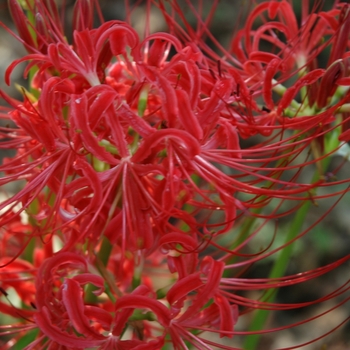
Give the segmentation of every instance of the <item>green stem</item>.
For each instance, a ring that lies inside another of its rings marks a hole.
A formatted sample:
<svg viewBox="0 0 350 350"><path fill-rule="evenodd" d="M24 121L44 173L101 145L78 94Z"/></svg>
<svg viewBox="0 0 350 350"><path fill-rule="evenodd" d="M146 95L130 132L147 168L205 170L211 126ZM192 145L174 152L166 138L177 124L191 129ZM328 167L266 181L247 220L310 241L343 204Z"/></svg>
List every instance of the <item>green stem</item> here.
<svg viewBox="0 0 350 350"><path fill-rule="evenodd" d="M347 104L343 104L337 111L337 113L343 113L350 112L350 103L345 103Z"/></svg>
<svg viewBox="0 0 350 350"><path fill-rule="evenodd" d="M98 262L100 266L99 267L100 273L102 268L106 267L113 247L108 238L104 236L102 241L100 250L97 254L96 259ZM86 291L85 300L89 303L96 303L97 301L97 297L93 292L98 288L91 284L89 284L86 289Z"/></svg>
<svg viewBox="0 0 350 350"><path fill-rule="evenodd" d="M312 202L308 196L305 196L304 202L298 210L289 230L285 242L286 246L280 252L269 275L269 278L278 278L284 275L293 252L294 243L287 244L296 238L301 231L307 214L310 208ZM269 310L257 310L250 326L250 331L255 331L263 329L269 314ZM255 334L247 337L244 343L244 349L249 350L253 350L257 348L257 345L261 335L259 334ZM266 295L263 301L268 302L273 302L277 289L271 289ZM330 157L328 157L319 162L322 169L327 169L330 162ZM324 174L317 171L314 175L311 183L316 183Z"/></svg>
<svg viewBox="0 0 350 350"><path fill-rule="evenodd" d="M105 235L102 240L101 248L100 249L97 255L97 256L103 264L105 266L107 266L108 261L113 247L109 240Z"/></svg>
<svg viewBox="0 0 350 350"><path fill-rule="evenodd" d="M257 218L256 214L257 215L261 214L263 207L258 207L251 210L253 216L247 217L244 221L241 226L239 235L236 241L230 246L230 250L232 251L241 245L248 238L251 233ZM234 264L237 260L237 256L233 256L226 264L229 265ZM277 163L275 167L278 169L280 165L284 163L285 159L281 158ZM273 181L267 181L264 187L269 188L273 186ZM259 201L264 201L267 197L264 195L259 197ZM224 277L229 277L229 270L224 271ZM272 178L278 178L280 175L280 173L276 173Z"/></svg>
<svg viewBox="0 0 350 350"><path fill-rule="evenodd" d="M284 274L286 270L291 256L293 251L294 244L290 244L283 248L280 252L278 257L269 275L269 278L276 278L280 277ZM302 205L298 211L286 238L285 243L289 242L297 236L300 231L305 220L306 216L311 204L311 200L306 200ZM269 310L258 310L255 315L250 327L250 331L261 330L266 322L267 318L269 314ZM247 337L244 343L244 349L249 350L255 350L261 335L259 334L255 334ZM272 301L276 293L277 289L271 289L269 291L263 301Z"/></svg>
<svg viewBox="0 0 350 350"><path fill-rule="evenodd" d="M272 83L276 85L273 85L272 90L278 94L278 95L283 96L287 90L287 88L281 84L279 84L274 78ZM297 101L293 99L290 104L290 106L296 110L299 110L301 106L301 104L297 102Z"/></svg>
<svg viewBox="0 0 350 350"><path fill-rule="evenodd" d="M113 201L109 211L107 220L105 225L101 233L103 235L101 245L99 250L96 256L96 265L99 271L104 278L108 283L107 283L111 288L115 294L120 296L120 293L118 289L115 285L113 278L109 274L106 268L113 248L113 246L109 240L104 234L108 224L112 218L118 205L120 201L122 193L121 187L120 187ZM92 303L97 302L97 298L92 292L97 288L92 285L88 285L86 292L85 300ZM112 294L108 294L109 291L106 287L106 293L112 301Z"/></svg>

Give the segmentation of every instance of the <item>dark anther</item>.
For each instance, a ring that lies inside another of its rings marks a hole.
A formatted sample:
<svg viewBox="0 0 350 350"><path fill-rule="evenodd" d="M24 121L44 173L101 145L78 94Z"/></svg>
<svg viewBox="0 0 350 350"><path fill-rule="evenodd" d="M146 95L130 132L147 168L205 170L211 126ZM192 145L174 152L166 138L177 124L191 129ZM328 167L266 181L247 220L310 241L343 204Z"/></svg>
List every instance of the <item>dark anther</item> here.
<svg viewBox="0 0 350 350"><path fill-rule="evenodd" d="M240 84L237 84L236 91L234 93L238 98L240 94Z"/></svg>
<svg viewBox="0 0 350 350"><path fill-rule="evenodd" d="M221 70L221 62L219 59L217 62L217 66L219 77L222 77Z"/></svg>
<svg viewBox="0 0 350 350"><path fill-rule="evenodd" d="M209 71L214 80L216 80L216 78L215 73L211 70L213 69L209 68Z"/></svg>
<svg viewBox="0 0 350 350"><path fill-rule="evenodd" d="M6 298L8 295L8 293L1 287L0 286L0 291Z"/></svg>

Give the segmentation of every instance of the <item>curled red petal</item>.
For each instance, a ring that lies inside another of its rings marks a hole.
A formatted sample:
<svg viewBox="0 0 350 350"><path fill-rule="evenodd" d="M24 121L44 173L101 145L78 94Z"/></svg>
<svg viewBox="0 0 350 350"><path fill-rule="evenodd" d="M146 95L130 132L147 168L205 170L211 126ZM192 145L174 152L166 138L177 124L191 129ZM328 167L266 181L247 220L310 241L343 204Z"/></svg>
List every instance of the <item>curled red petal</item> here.
<svg viewBox="0 0 350 350"><path fill-rule="evenodd" d="M128 45L132 50L132 54L139 43L139 39L136 31L132 27L127 24L123 22L117 21L110 21L101 25L96 31L95 36L97 39L95 45L97 52L101 52L104 46L107 39L109 39L110 47L111 50L114 55L118 55L120 54L127 55L126 49Z"/></svg>
<svg viewBox="0 0 350 350"><path fill-rule="evenodd" d="M329 65L333 62L343 57L344 53L346 53L348 47L350 27L350 4L344 4L339 15L339 20L338 18L339 23L338 27L334 34L335 38L333 40L335 41L332 48L328 63Z"/></svg>
<svg viewBox="0 0 350 350"><path fill-rule="evenodd" d="M324 75L323 75L319 86L317 100L316 100L318 108L322 108L326 106L329 98L333 96L338 86L338 79L341 79L344 75L345 70L345 66L343 60L339 59L331 64L327 69Z"/></svg>
<svg viewBox="0 0 350 350"><path fill-rule="evenodd" d="M160 246L173 243L174 244L180 244L185 248L191 250L195 250L198 246L198 244L195 239L190 236L187 235L182 233L172 232L174 233L169 233L161 237L159 241L159 246Z"/></svg>
<svg viewBox="0 0 350 350"><path fill-rule="evenodd" d="M188 96L186 92L182 90L176 90L177 99L179 104L179 111L178 115L181 122L185 129L193 135L196 139L201 140L203 137L203 131L199 122L198 117L194 113L191 108L190 103Z"/></svg>
<svg viewBox="0 0 350 350"><path fill-rule="evenodd" d="M272 81L274 76L277 72L281 61L279 58L277 58L270 61L266 68L265 77L264 76L263 94L264 98L267 108L271 110L274 108L274 102L272 98Z"/></svg>
<svg viewBox="0 0 350 350"><path fill-rule="evenodd" d="M189 293L194 291L198 289L204 285L203 281L200 278L200 273L196 273L187 276L179 280L171 287L166 296L167 300L168 300L169 304L173 306L176 303L180 302L185 298L187 297Z"/></svg>
<svg viewBox="0 0 350 350"><path fill-rule="evenodd" d="M117 336L121 334L125 327L125 325L128 319L132 314L133 312L133 308L127 308L117 312L119 313L115 315L115 325L112 331L112 334ZM144 285L140 285L130 294L133 296L139 295L144 296L145 296L149 295L151 291L148 287Z"/></svg>
<svg viewBox="0 0 350 350"><path fill-rule="evenodd" d="M50 316L48 311L45 306L42 310L34 315L34 319L40 330L44 334L50 339L61 345L71 348L78 349L86 349L92 347L98 346L106 340L98 339L88 339L81 337L77 337L76 335L64 332L59 328L51 322Z"/></svg>
<svg viewBox="0 0 350 350"><path fill-rule="evenodd" d="M167 79L159 74L157 74L156 79L158 86L161 98L162 98L163 110L164 115L169 127L175 127L178 116L179 111L178 108L178 102L177 97L175 91Z"/></svg>
<svg viewBox="0 0 350 350"><path fill-rule="evenodd" d="M315 70L308 73L304 76L297 80L297 82L285 92L278 105L277 112L278 115L281 115L282 111L289 106L294 97L300 89L301 87L309 85L314 83L315 82L324 75L324 70L322 69L315 69Z"/></svg>
<svg viewBox="0 0 350 350"><path fill-rule="evenodd" d="M208 275L206 282L203 287L198 293L196 297L193 301L191 306L183 313L179 319L179 322L184 321L188 318L190 318L197 314L200 310L215 294L218 290L219 285L222 275L224 267L224 262L216 261L210 256L206 256L202 263L202 271Z"/></svg>
<svg viewBox="0 0 350 350"><path fill-rule="evenodd" d="M154 312L157 317L158 321L162 326L167 327L169 326L171 318L169 309L160 302L154 299L141 295L127 295L118 299L115 304L116 320L118 320L118 311L125 309L149 309Z"/></svg>
<svg viewBox="0 0 350 350"><path fill-rule="evenodd" d="M26 16L23 12L23 11L18 0L9 0L8 3L9 9L13 20L16 26L19 33L20 37L24 40L25 46L29 51L33 52L34 49L35 51L36 45L33 36L30 30L31 29L28 18Z"/></svg>
<svg viewBox="0 0 350 350"><path fill-rule="evenodd" d="M154 132L157 131L152 127L142 118L132 111L128 105L124 104L122 104L118 109L118 115L129 124L132 129L137 132L140 136L144 137L148 136Z"/></svg>
<svg viewBox="0 0 350 350"><path fill-rule="evenodd" d="M83 141L85 146L87 150L93 154L96 158L106 162L109 164L115 165L119 162L115 158L102 147L98 143L97 139L93 135L92 131L89 125L88 116L88 110L87 99L85 95L72 95L71 104L71 109L70 113L75 123L77 128L81 131L80 136Z"/></svg>
<svg viewBox="0 0 350 350"><path fill-rule="evenodd" d="M37 54L30 54L32 55L28 55L16 60L12 61L12 62L8 67L6 70L5 75L5 81L7 85L10 85L10 76L15 67L19 64L26 61L40 61L45 62L49 61L47 57L45 55Z"/></svg>
<svg viewBox="0 0 350 350"><path fill-rule="evenodd" d="M171 128L167 129L158 130L147 137L144 138L143 141L136 152L132 158L132 161L136 163L141 161L146 158L151 154L153 148L165 139L172 140L182 147L186 149L190 158L192 158L200 153L200 147L198 141L188 132L176 129Z"/></svg>
<svg viewBox="0 0 350 350"><path fill-rule="evenodd" d="M89 186L93 191L94 194L91 200L85 209L88 213L90 211L94 211L100 207L102 201L103 193L102 189L102 185L98 176L96 172L89 163L81 158L77 158L73 167L77 170L81 170L84 175L85 179L89 182L90 186Z"/></svg>
<svg viewBox="0 0 350 350"><path fill-rule="evenodd" d="M196 253L190 253L192 254L187 254L178 256L176 257L172 256L168 256L168 267L170 272L173 273L177 272L178 274L178 279L181 279L185 277L190 274L195 273L196 269L197 269L198 259L198 254Z"/></svg>
<svg viewBox="0 0 350 350"><path fill-rule="evenodd" d="M267 52L258 51L254 51L249 54L249 59L253 61L257 61L259 62L268 64L269 63L273 60L278 59L280 62L281 60L277 55Z"/></svg>
<svg viewBox="0 0 350 350"><path fill-rule="evenodd" d="M46 290L50 287L49 281L51 281L56 270L60 268L61 265L69 264L72 267L78 268L84 271L88 270L87 269L87 263L85 259L81 256L77 254L68 252L61 252L47 259L46 259L39 269L36 281L36 290L37 288L36 297L36 305L39 312L41 308L45 307L47 300Z"/></svg>
<svg viewBox="0 0 350 350"><path fill-rule="evenodd" d="M219 115L222 110L222 108L225 104L226 99L231 95L233 88L233 83L232 79L219 79L215 84L211 92L210 97L208 101L204 106L203 110L199 114L199 121L204 131L209 128L212 129L212 125L214 125L219 117ZM241 77L238 78L242 79Z"/></svg>
<svg viewBox="0 0 350 350"><path fill-rule="evenodd" d="M96 295L100 295L104 290L104 281L102 277L100 276L89 273L83 273L73 277L72 280L77 281L80 285L84 285L90 283L97 287L99 287L100 288L92 292Z"/></svg>
<svg viewBox="0 0 350 350"><path fill-rule="evenodd" d="M85 92L86 97L89 102L88 111L88 116L87 118L90 124L91 129L94 129L101 120L106 110L115 102L119 102L117 93L114 89L107 85L97 85L92 87Z"/></svg>
<svg viewBox="0 0 350 350"><path fill-rule="evenodd" d="M69 319L72 324L76 330L87 338L99 340L103 340L106 338L104 336L96 332L90 325L88 317L85 315L84 304L82 297L82 290L79 284L76 280L70 279L66 279L63 285L62 290L62 300L68 314Z"/></svg>
<svg viewBox="0 0 350 350"><path fill-rule="evenodd" d="M181 41L174 36L174 35L164 32L157 32L146 37L142 43L141 42L140 46L144 45L144 43L151 40L160 41L166 41L172 44L178 53L179 52L182 50L182 46Z"/></svg>
<svg viewBox="0 0 350 350"><path fill-rule="evenodd" d="M88 319L97 321L103 328L104 330L109 331L110 331L113 320L111 313L99 307L91 305L85 305L84 313L85 315Z"/></svg>
<svg viewBox="0 0 350 350"><path fill-rule="evenodd" d="M220 333L220 337L224 337L225 336L231 338L233 337L233 329L238 319L238 309L237 305L230 305L230 304L226 298L219 294L214 295L214 303L218 306L220 313L220 330L228 332L232 332L231 334L229 333Z"/></svg>

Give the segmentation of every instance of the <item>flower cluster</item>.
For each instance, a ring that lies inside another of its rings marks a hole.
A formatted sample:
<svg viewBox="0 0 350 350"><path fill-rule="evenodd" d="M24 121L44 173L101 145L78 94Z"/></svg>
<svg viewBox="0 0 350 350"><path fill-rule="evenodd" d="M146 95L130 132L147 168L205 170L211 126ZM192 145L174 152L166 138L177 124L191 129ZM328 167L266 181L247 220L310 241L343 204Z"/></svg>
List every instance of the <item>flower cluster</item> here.
<svg viewBox="0 0 350 350"><path fill-rule="evenodd" d="M201 335L210 331L228 339L239 333L234 327L240 316L253 309L281 310L307 306L334 298L349 291L346 284L316 301L289 305L250 299L237 292L247 290L266 290L297 284L328 272L348 260L349 255L325 267L291 276L253 279L240 278L246 267L282 251L307 232L301 229L283 245L252 249L250 244L268 222L290 215L323 198L342 195L345 189L319 194L318 189L346 184L350 181L331 179L327 169L331 158L349 138L348 124L350 72L349 37L350 27L350 6L340 3L327 12L308 11L305 1L300 25L288 1L267 1L255 6L242 29L235 34L228 49L223 49L209 31L209 22L188 2L199 23L196 30L189 27L178 1L152 3L164 16L171 31L151 34L147 29L142 39L128 22L113 20L93 28L94 12L100 13L97 1L77 0L75 5L72 43L67 41L55 2L47 0L28 1L21 5L17 0L9 0L9 6L19 34L14 34L24 45L29 54L11 63L4 78L9 85L12 71L22 62L28 62L25 73L30 82L29 90L23 89L21 102L0 91L9 108L3 108L1 116L9 124L0 128L2 148L16 148L16 156L4 160L0 168L5 175L0 181L1 185L22 182L24 186L1 203L1 298L0 311L16 320L0 329L7 338L3 348L10 348L16 341L27 349L160 349L169 343L174 349L228 347ZM320 69L319 56L330 48L329 61ZM207 45L204 36L215 43L222 56ZM20 307L10 302L15 290L21 301ZM306 180L305 170L311 168L316 173L311 180ZM215 12L216 0L208 17Z"/></svg>

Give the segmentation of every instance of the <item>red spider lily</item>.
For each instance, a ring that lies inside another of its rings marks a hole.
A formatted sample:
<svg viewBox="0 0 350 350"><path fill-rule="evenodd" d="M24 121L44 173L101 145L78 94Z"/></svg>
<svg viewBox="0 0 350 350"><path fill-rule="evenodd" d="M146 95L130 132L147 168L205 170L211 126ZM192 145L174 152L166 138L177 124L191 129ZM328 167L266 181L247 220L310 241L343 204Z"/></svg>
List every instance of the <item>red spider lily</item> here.
<svg viewBox="0 0 350 350"><path fill-rule="evenodd" d="M243 133L242 117L237 122L242 135L246 137L251 136L254 131L261 133L271 132L276 129L275 120L280 117L302 86L307 86L308 90L307 98L291 110L292 116L303 116L308 113L308 119L318 116L318 109L310 111L316 101L319 109L328 110L329 104L325 104L334 94L337 87L349 83L344 67L348 65L346 52L348 48L348 5L344 3L335 3L334 8L326 12L318 9L319 4L315 4L313 9L308 13L309 2L303 2L301 23L299 27L291 2L285 1L269 1L257 5L248 16L244 28L234 35L230 50L225 50L213 37L209 31L208 26L215 11L214 4L206 20L202 18L201 7L197 12L193 5L187 2L192 9L198 21L197 31L190 29L181 8L176 1L172 3L174 13L180 17L188 29L186 34L177 22L166 10L163 6L159 5L172 29L185 40L192 40L201 44L201 48L213 58L214 62L209 61L212 70L220 63L219 75L234 75L236 85L234 102L240 108L234 108L230 115L243 115L249 126L244 128ZM304 82L297 78L297 84L288 89L286 94L279 90L279 84L288 81L299 72L303 74L309 73L308 78L303 76ZM331 54L325 71L315 69L319 64L321 53L331 45ZM206 46L200 38L203 34L209 37L218 48L225 55L224 60ZM262 95L267 106L259 109L256 105L249 103L249 91L256 97ZM277 116L273 107L277 104L272 99L272 90L284 96L277 105ZM225 69L233 63L239 70L239 75L232 70L225 74ZM283 128L288 121L284 117L279 120ZM347 99L343 94L339 105L346 103ZM333 84L332 89L325 89L329 84ZM244 111L244 107L249 107L248 113ZM255 113L254 118L246 116Z"/></svg>
<svg viewBox="0 0 350 350"><path fill-rule="evenodd" d="M154 317L147 314L137 322L132 321L133 309L149 309L167 333L171 335L175 348L180 348L184 344L181 337L192 342L204 343L199 339L191 339L191 333L186 330L196 328L200 329L201 325L216 327L221 317L225 316L226 321L220 323L220 329L231 333L237 314L234 307L232 314L227 308L231 308L226 300L217 289L220 281L224 265L211 259L205 259L200 270L205 275L206 282L201 281L200 273L193 273L176 282L167 294L168 308L154 298L154 293L144 285L137 288L130 294L119 297L114 306L101 295L104 291L103 279L99 276L87 272L88 266L86 259L77 254L69 253L60 253L53 257L46 259L37 272L35 301L31 303L35 306L35 310L29 313L22 310L16 312L22 315L32 319L44 334L27 349L43 344L49 345L54 343L67 347L83 348L99 345L101 349L118 347L123 349L132 346L139 346L150 343L149 348L155 348L164 343L164 335L159 337L151 337L157 328L146 320L155 321ZM92 293L101 298L100 304L93 306L85 303L82 286L89 283L99 288ZM123 340L122 332L126 325L136 326L142 326L141 333L135 332L134 340ZM196 290L198 294L192 305L179 318L179 313L182 308L187 294ZM213 297L215 303L203 312L199 310ZM137 339L136 335L144 333L148 335L148 339ZM72 328L83 336L78 337L70 332ZM27 290L27 297L32 298L34 294ZM10 313L2 304L2 312ZM4 279L10 282L10 275L5 275ZM15 309L12 315L17 316ZM115 316L109 311L113 309ZM144 327L149 328L147 332Z"/></svg>
<svg viewBox="0 0 350 350"><path fill-rule="evenodd" d="M54 1L32 1L25 5L36 20L28 21L18 1L10 1L10 7L22 41L30 54L13 62L6 71L5 80L9 84L11 72L19 63L29 61L24 75L30 75L31 93L22 88L23 101L18 101L1 92L1 97L12 107L3 110L0 117L14 122L17 127L1 127L2 148L15 148L18 153L0 166L5 175L0 181L3 186L23 179L25 186L0 204L2 267L1 292L8 302L0 302L0 312L17 317L23 324L9 331L0 325L1 330L20 339L26 330L38 329L35 339L26 349L46 348L157 349L168 343L176 349L230 347L206 339L203 333L211 332L223 337L264 333L269 331L241 332L234 329L238 318L251 310L286 310L313 305L348 293L348 283L312 302L283 304L239 296L241 290L266 290L295 285L333 270L348 260L349 255L322 268L292 276L276 278L243 279L240 275L245 268L285 249L304 235L326 215L276 248L274 240L264 248L252 248L255 239L271 221L288 216L317 200L344 195L348 188L337 189L327 194L316 192L320 188L348 184L348 179L330 181L326 174L330 158L347 138L347 111L349 76L348 44L349 6L338 3L329 11L310 11L305 4L300 26L290 3L284 0L265 2L252 9L243 29L237 32L228 50L223 49L210 34L209 24L219 2L215 1L207 19L188 0L188 5L198 20L197 30L191 29L177 1L170 2L173 11L168 13L162 1L154 3L163 13L171 32L150 34L148 28L142 41L130 24L120 21L103 22L97 29L92 27L94 10L98 3L78 0L74 11L72 44L67 42ZM223 51L223 58L208 48L203 39L205 34ZM331 51L328 63L321 70L318 56L330 45ZM11 289L15 289L25 305L20 309L11 304ZM317 167L313 180L308 180L307 170ZM185 22L187 33L178 24L178 18ZM29 223L20 222L26 214ZM268 50L263 49L262 42L268 43ZM22 276L25 272L30 276L28 281ZM27 311L28 303L36 309ZM272 331L297 326L293 324Z"/></svg>
<svg viewBox="0 0 350 350"><path fill-rule="evenodd" d="M27 348L31 349L40 344L55 344L67 347L83 348L97 346L102 349L118 347L126 348L148 344L150 349L163 345L165 332L171 336L171 341L176 349L186 347L184 340L198 347L209 348L212 343L199 335L194 336L189 330L208 331L214 332L215 328L224 337L248 333L232 330L238 316L237 304L246 308L260 308L276 310L299 308L326 301L336 297L348 290L348 283L321 299L306 303L292 304L272 304L244 298L230 291L268 289L296 284L314 278L332 270L348 258L343 259L336 263L314 271L274 280L268 279L253 280L238 278L222 278L224 262L215 261L210 257L205 257L200 265L200 271L188 271L183 274L180 261L187 258L186 255L175 258L168 257L171 272L179 272L179 280L171 282L172 286L165 294L157 292L157 301L149 286L142 285L129 294L121 295L114 303L113 288L104 294L103 280L101 276L89 273L93 265L77 253L58 253L56 256L46 259L37 272L35 301L31 303L36 308L29 313L24 310L2 307L2 312L33 319L43 334ZM184 249L195 249L198 243L193 239L185 239L177 234L170 235L164 237L160 243L169 247L173 243L181 242ZM100 300L92 305L86 301L87 294L81 286L91 283L98 288L94 293ZM123 330L128 327L134 330L132 339L126 341ZM203 306L212 299L213 303L203 309ZM72 327L80 336L78 337L71 332ZM162 328L163 336L156 336L151 334L159 334ZM20 272L24 268L19 261ZM28 295L28 289L26 297L33 297L33 293ZM6 275L4 280L9 280L10 276ZM192 301L187 307L187 299ZM138 312L147 309L151 312ZM27 329L24 325L19 329ZM112 310L116 312L114 317Z"/></svg>
<svg viewBox="0 0 350 350"><path fill-rule="evenodd" d="M9 288L14 288L22 301L27 305L34 303L33 292L35 291L33 283L33 273L35 272L35 268L29 262L19 259L18 259L9 266L7 266L1 270L2 290L5 291ZM19 314L15 309L8 307L9 310L12 310L11 315L18 318ZM1 265L7 265L7 258L0 260ZM33 313L28 311L22 316L27 316L27 317ZM7 306L3 302L1 309Z"/></svg>

